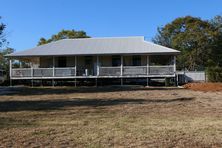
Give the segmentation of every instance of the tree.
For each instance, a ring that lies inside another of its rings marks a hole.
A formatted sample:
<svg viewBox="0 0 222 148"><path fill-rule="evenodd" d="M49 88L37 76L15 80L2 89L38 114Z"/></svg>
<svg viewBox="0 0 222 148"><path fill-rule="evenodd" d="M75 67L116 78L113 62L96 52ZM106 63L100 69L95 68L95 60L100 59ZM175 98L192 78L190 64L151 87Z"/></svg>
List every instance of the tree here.
<svg viewBox="0 0 222 148"><path fill-rule="evenodd" d="M214 59L212 61L212 65L217 66L218 66L222 67L222 16L218 16L220 15L216 16L212 19L209 21L213 26L217 32L217 38L215 40L214 49L212 51L212 57L214 57Z"/></svg>
<svg viewBox="0 0 222 148"><path fill-rule="evenodd" d="M15 51L13 50L15 49L7 47L8 43L9 44L6 39L6 34L4 33L6 26L5 24L1 23L0 24L0 69L3 69L6 73L8 79L9 77L9 59L3 56L7 55L5 54L9 54Z"/></svg>
<svg viewBox="0 0 222 148"><path fill-rule="evenodd" d="M45 44L59 40L63 39L67 39L82 38L87 38L91 37L87 35L86 32L82 31L68 30L63 30L61 31L57 34L56 35L52 35L50 39L40 38L40 42L39 40L38 45L42 45Z"/></svg>
<svg viewBox="0 0 222 148"><path fill-rule="evenodd" d="M14 49L12 48L5 48L7 49L3 49L0 53L0 68L2 68L6 73L7 79L9 79L9 59L6 57L3 56L14 52Z"/></svg>
<svg viewBox="0 0 222 148"><path fill-rule="evenodd" d="M0 68L3 69L5 68L5 60L4 56L5 54L5 50L2 49L4 44L5 43L6 43L5 35L4 31L6 27L6 25L1 22L0 23ZM0 18L1 20L1 16Z"/></svg>
<svg viewBox="0 0 222 148"><path fill-rule="evenodd" d="M6 25L1 22L0 23L0 49L1 49L3 45L6 41L4 31L6 27ZM0 18L1 20L1 15Z"/></svg>
<svg viewBox="0 0 222 148"><path fill-rule="evenodd" d="M215 45L219 36L218 29L208 21L200 20L202 19L195 17L187 16L185 17L180 17L168 24L163 27L158 28L158 32L153 41L158 44L162 45L179 50L182 53L178 56L177 61L177 65L179 70L185 68L189 70L203 69L207 66L208 60L212 59L213 61L215 57L212 57L214 48L215 50Z"/></svg>

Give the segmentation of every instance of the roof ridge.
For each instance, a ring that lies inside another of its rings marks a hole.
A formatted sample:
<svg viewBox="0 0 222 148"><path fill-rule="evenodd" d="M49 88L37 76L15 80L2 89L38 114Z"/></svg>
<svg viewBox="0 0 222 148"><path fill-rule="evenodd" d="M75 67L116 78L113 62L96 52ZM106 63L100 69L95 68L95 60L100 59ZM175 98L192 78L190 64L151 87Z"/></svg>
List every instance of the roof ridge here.
<svg viewBox="0 0 222 148"><path fill-rule="evenodd" d="M61 39L64 40L85 40L88 39L86 40L91 39L89 40L96 39L114 39L127 38L141 38L142 39L143 38L144 40L144 36L124 36L120 37L99 37L85 38L80 38L66 39Z"/></svg>

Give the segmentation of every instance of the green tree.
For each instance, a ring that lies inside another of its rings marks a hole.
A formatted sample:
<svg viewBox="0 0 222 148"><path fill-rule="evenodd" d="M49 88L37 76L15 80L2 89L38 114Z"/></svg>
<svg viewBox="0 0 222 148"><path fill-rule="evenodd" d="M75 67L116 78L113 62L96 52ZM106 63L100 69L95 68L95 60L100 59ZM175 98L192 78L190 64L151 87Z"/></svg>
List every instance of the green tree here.
<svg viewBox="0 0 222 148"><path fill-rule="evenodd" d="M12 48L5 48L7 49L3 49L0 53L0 67L4 68L5 69L9 68L8 67L8 59L3 56L14 52L14 49Z"/></svg>
<svg viewBox="0 0 222 148"><path fill-rule="evenodd" d="M182 53L178 56L177 61L178 70L179 69L187 68L188 70L203 69L207 66L207 61L211 59L214 60L214 57L212 57L214 48L215 50L215 45L219 35L218 30L214 25L208 21L200 20L202 19L195 17L187 16L185 17L180 17L168 24L163 27L158 28L158 32L153 41L158 44L162 45L179 50Z"/></svg>
<svg viewBox="0 0 222 148"><path fill-rule="evenodd" d="M3 56L14 52L14 49L12 48L5 48L7 49L3 49L0 53L0 68L4 70L6 72L7 78L8 80L9 78L9 59L6 57Z"/></svg>
<svg viewBox="0 0 222 148"><path fill-rule="evenodd" d="M213 26L215 29L217 33L217 38L215 39L215 43L213 48L215 48L212 51L212 57L215 59L212 59L211 63L214 65L222 67L222 16L218 16L220 15L216 16L212 19L209 21ZM209 66L211 66L210 64Z"/></svg>
<svg viewBox="0 0 222 148"><path fill-rule="evenodd" d="M1 22L0 25L0 69L3 69L6 73L8 79L9 77L9 59L7 57L3 57L7 54L9 54L15 51L13 50L15 49L7 47L8 43L9 44L6 39L6 35L4 31L5 31L6 25Z"/></svg>
<svg viewBox="0 0 222 148"><path fill-rule="evenodd" d="M6 25L1 22L0 23L0 51L1 49L2 48L4 43L6 43L5 35L4 31L6 27ZM1 15L0 18L1 20Z"/></svg>
<svg viewBox="0 0 222 148"><path fill-rule="evenodd" d="M51 36L52 37L48 39L42 38L40 38L40 42L39 40L38 45L41 45L49 43L55 41L63 39L67 39L82 38L87 38L91 37L87 35L86 32L82 31L68 30L63 30L61 31L56 34Z"/></svg>
<svg viewBox="0 0 222 148"><path fill-rule="evenodd" d="M0 23L0 69L4 69L6 67L5 64L5 60L4 56L5 54L5 50L3 50L4 45L6 42L5 34L4 31L6 27L6 25L1 22ZM0 18L1 20L1 16Z"/></svg>

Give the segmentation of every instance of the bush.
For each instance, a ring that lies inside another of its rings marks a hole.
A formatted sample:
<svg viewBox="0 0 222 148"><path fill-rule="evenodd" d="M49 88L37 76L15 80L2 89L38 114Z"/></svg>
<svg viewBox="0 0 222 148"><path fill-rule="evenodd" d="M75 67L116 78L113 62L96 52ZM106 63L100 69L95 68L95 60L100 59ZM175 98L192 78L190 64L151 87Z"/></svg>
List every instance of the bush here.
<svg viewBox="0 0 222 148"><path fill-rule="evenodd" d="M208 81L213 82L222 82L222 67L216 66L214 67L208 67L207 69Z"/></svg>

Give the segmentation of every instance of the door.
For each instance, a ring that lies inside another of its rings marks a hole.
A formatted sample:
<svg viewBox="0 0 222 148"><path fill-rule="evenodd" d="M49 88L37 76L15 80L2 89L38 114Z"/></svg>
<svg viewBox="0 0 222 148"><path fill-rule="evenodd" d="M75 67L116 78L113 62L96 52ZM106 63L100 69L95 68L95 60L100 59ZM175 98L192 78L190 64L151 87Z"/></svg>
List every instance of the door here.
<svg viewBox="0 0 222 148"><path fill-rule="evenodd" d="M85 56L85 74L86 76L91 75L93 75L93 57L91 56Z"/></svg>

